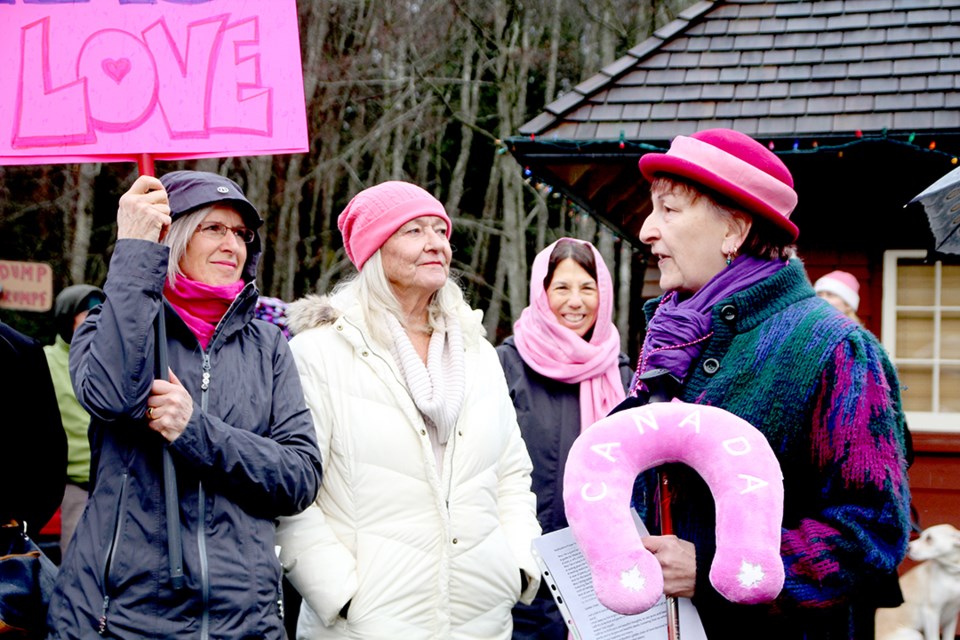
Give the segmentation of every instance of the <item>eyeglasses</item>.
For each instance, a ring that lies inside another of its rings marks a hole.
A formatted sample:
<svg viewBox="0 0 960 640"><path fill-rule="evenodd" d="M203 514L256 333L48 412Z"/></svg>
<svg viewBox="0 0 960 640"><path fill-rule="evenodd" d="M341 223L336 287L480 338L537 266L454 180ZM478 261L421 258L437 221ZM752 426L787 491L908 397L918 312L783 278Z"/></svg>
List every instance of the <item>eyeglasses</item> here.
<svg viewBox="0 0 960 640"><path fill-rule="evenodd" d="M237 238L246 244L252 243L255 237L255 232L249 228L243 227L228 227L227 225L218 222L204 223L197 226L197 232L211 238L223 238L229 229Z"/></svg>

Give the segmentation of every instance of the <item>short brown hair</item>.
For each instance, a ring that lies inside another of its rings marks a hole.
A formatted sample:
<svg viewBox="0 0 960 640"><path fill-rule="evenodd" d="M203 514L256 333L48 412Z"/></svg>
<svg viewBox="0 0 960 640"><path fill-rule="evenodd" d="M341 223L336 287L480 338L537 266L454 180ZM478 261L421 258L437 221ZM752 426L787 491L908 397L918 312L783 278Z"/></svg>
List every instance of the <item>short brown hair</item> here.
<svg viewBox="0 0 960 640"><path fill-rule="evenodd" d="M651 184L651 193L673 193L690 198L692 204L703 198L718 215L731 217L739 215L746 216L751 220L750 230L745 241L738 251L741 253L769 260L786 259L796 255L796 246L787 239L785 233L762 217L753 215L739 207L724 197L696 183L670 175L661 175L654 178Z"/></svg>

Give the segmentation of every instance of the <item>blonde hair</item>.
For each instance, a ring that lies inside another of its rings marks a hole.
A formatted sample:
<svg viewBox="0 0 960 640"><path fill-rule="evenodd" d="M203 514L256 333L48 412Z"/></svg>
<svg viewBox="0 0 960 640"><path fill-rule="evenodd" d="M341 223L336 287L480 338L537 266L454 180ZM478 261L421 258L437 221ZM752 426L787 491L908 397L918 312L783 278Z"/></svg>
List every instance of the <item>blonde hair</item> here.
<svg viewBox="0 0 960 640"><path fill-rule="evenodd" d="M386 319L388 314L393 315L402 325L406 320L403 311L383 268L381 253L379 248L364 264L361 270L353 277L340 283L334 289L331 296L336 300L342 297L352 297L358 302L373 339L385 346L392 345L393 339ZM442 326L441 319L456 317L461 309L466 303L462 290L457 280L451 274L440 289L432 295L428 308L428 323L431 329L436 329Z"/></svg>

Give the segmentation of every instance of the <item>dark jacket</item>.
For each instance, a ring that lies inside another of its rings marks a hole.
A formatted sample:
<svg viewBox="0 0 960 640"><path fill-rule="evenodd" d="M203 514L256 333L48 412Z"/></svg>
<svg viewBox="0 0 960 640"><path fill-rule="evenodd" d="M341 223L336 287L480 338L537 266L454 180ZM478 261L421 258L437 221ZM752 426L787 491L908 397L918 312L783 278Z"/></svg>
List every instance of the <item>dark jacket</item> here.
<svg viewBox="0 0 960 640"><path fill-rule="evenodd" d="M545 534L568 526L563 501L563 476L566 462L571 446L581 431L579 383L565 383L546 377L529 367L521 357L512 336L505 339L497 349L523 438L533 463L532 488L537 498L537 517ZM533 603L529 605L518 603L513 610L513 640L566 640L568 635L565 623L544 581ZM624 389L629 387L633 372L626 354L620 353L619 366Z"/></svg>
<svg viewBox="0 0 960 640"><path fill-rule="evenodd" d="M560 382L537 373L524 362L515 345L512 335L496 348L504 371L510 395L515 407L522 435L533 463L532 489L537 496L537 515L544 534L567 527L562 494L564 466L570 449L580 430L580 407L579 384ZM628 389L633 373L627 354L620 353L619 363L624 389Z"/></svg>
<svg viewBox="0 0 960 640"><path fill-rule="evenodd" d="M131 638L283 638L280 610L281 571L275 550L274 518L300 512L315 499L322 474L314 430L288 344L277 327L253 318L258 291L250 281L222 319L205 353L176 312L161 300L169 249L146 240L118 240L105 286L106 300L78 329L71 346L71 374L79 401L91 413L92 493L62 566L49 617L56 638ZM193 413L184 432L169 446L176 469L185 584L179 590L171 587L162 466L164 439L147 427L144 416L155 368L155 319L162 306L166 321L169 366L194 399Z"/></svg>
<svg viewBox="0 0 960 640"><path fill-rule="evenodd" d="M3 408L3 428L0 437L5 455L0 470L0 524L16 519L27 524L28 533L35 535L55 513L62 499L66 480L66 440L47 362L40 343L0 322L0 404Z"/></svg>

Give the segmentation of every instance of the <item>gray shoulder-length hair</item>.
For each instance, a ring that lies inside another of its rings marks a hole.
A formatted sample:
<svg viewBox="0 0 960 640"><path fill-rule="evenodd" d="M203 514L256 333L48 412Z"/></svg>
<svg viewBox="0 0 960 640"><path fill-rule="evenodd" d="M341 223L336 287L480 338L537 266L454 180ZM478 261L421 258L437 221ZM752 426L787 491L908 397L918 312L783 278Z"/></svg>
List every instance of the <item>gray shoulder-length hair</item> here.
<svg viewBox="0 0 960 640"><path fill-rule="evenodd" d="M183 276L179 263L185 254L187 246L197 227L213 209L211 205L189 213L172 222L162 243L170 248L170 252L167 273L168 283L173 287L177 276Z"/></svg>
<svg viewBox="0 0 960 640"><path fill-rule="evenodd" d="M404 323L403 312L384 271L380 250L377 250L367 261L357 275L335 286L332 296L336 298L342 295L350 294L358 301L373 339L383 345L392 345L393 338L387 322L387 314L393 315L399 322ZM444 284L432 297L428 307L428 322L431 328L436 329L443 325L442 319L455 317L462 306L466 304L463 292L457 280L451 274Z"/></svg>

